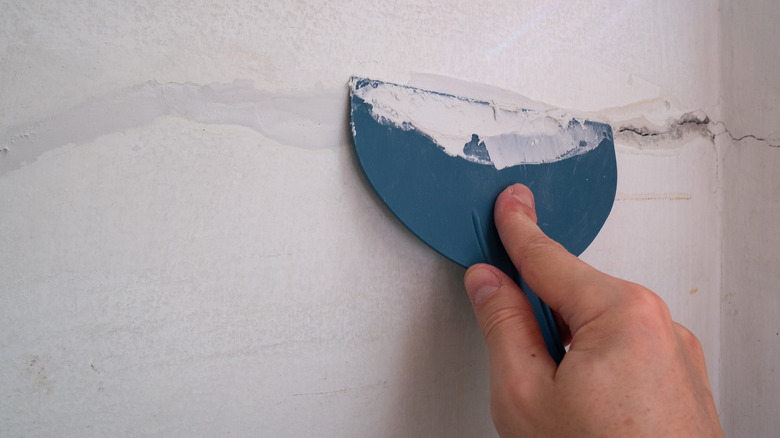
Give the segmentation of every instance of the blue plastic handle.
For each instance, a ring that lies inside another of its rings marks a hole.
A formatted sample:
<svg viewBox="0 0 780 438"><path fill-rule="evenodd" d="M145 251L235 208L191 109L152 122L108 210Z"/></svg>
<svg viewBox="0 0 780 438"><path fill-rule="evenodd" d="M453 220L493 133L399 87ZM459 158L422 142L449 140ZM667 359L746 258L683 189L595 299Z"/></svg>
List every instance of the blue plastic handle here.
<svg viewBox="0 0 780 438"><path fill-rule="evenodd" d="M518 274L515 281L518 283L528 299L532 307L537 320L540 326L541 332L550 355L558 366L562 360L566 351L564 346L551 308L538 297Z"/></svg>

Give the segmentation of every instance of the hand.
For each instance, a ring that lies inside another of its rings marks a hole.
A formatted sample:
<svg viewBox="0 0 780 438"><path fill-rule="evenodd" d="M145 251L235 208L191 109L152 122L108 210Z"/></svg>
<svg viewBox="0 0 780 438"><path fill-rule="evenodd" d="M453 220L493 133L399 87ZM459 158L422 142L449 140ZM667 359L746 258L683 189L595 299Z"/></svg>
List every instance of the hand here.
<svg viewBox="0 0 780 438"><path fill-rule="evenodd" d="M516 183L499 196L495 206L495 221L503 243L525 282L563 319L563 333L571 335L570 349L557 369L547 351L530 305L518 286L500 270L485 264L474 265L465 273L465 285L487 343L490 359L491 412L497 431L503 437L723 437L707 376L702 348L695 336L684 327L672 321L668 309L662 299L644 287L606 275L583 262L550 239L537 227L533 196L527 187Z"/></svg>

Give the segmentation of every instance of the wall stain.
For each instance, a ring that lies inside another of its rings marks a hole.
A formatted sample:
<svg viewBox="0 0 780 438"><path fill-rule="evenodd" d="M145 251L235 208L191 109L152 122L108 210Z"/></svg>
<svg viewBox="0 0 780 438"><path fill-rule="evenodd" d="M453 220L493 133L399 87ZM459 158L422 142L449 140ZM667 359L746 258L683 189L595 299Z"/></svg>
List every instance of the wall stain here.
<svg viewBox="0 0 780 438"><path fill-rule="evenodd" d="M32 384L35 392L45 394L50 394L53 390L54 381L50 377L46 369L45 362L39 355L34 355L26 361L22 372L29 380Z"/></svg>

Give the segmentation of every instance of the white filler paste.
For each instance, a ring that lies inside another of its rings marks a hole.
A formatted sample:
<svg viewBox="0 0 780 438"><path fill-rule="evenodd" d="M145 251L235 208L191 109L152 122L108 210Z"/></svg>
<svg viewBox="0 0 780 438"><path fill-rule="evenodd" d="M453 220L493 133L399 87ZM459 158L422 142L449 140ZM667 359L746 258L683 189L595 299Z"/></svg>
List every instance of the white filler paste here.
<svg viewBox="0 0 780 438"><path fill-rule="evenodd" d="M582 120L575 118L560 110L551 110L539 112L510 105L481 101L395 84L380 82L357 89L356 84L359 79L355 78L350 83L353 94L370 104L372 117L382 124L395 126L405 130L415 129L428 136L449 155L488 165L492 165L499 169L516 165L549 163L585 153L595 148L609 135L606 124L584 125ZM472 141L474 133L483 142L489 154L489 160L464 152L464 146Z"/></svg>

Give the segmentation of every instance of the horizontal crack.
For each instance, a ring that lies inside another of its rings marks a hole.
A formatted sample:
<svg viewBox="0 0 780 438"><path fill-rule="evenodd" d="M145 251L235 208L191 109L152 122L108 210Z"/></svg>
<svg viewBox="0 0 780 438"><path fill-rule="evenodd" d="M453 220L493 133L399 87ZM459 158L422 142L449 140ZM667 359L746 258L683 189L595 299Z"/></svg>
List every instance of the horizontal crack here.
<svg viewBox="0 0 780 438"><path fill-rule="evenodd" d="M739 137L735 137L727 130L725 131L733 141L741 141L745 139L750 138L754 139L754 140L766 143L770 147L779 148L780 144L775 144L771 143L768 139L764 138L751 134L747 134Z"/></svg>
<svg viewBox="0 0 780 438"><path fill-rule="evenodd" d="M629 125L621 126L616 129L617 134L635 135L647 139L677 139L682 138L685 134L696 133L708 138L712 141L718 135L727 134L732 141L738 142L750 138L763 143L770 147L779 148L780 144L772 143L769 139L760 137L753 134L748 134L736 137L732 134L722 121L714 122L707 115L701 111L692 111L684 114L678 119L669 124L667 128L663 130L653 129L647 126L639 126ZM713 132L712 126L719 126L724 130L721 132Z"/></svg>
<svg viewBox="0 0 780 438"><path fill-rule="evenodd" d="M700 111L684 113L680 118L669 124L668 128L662 131L652 129L646 126L642 126L638 127L631 125L622 126L617 129L617 133L629 133L645 137L670 137L674 139L680 138L686 133L693 131L706 136L711 139L715 136L709 129L710 120L708 116Z"/></svg>

